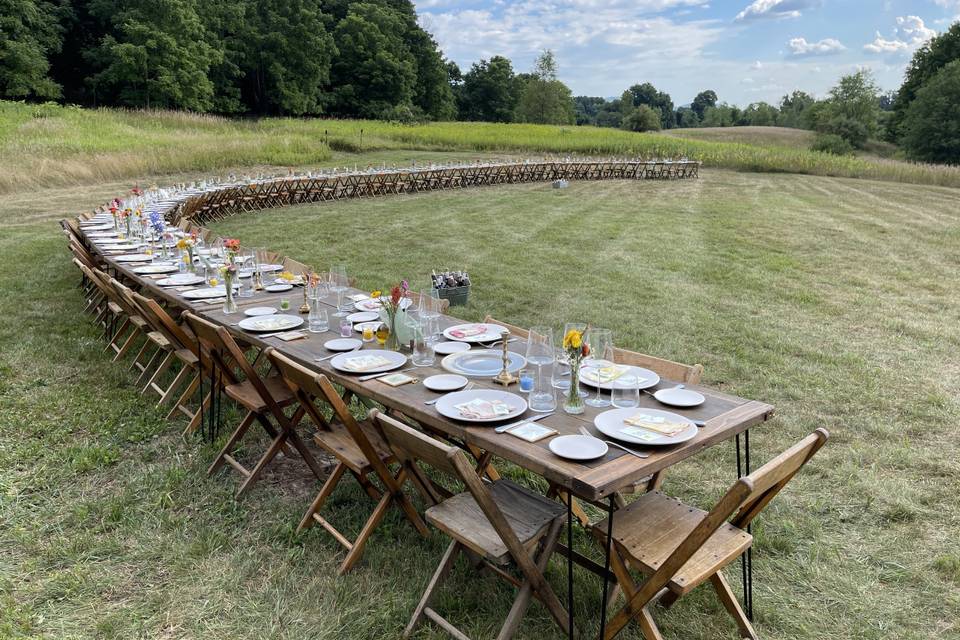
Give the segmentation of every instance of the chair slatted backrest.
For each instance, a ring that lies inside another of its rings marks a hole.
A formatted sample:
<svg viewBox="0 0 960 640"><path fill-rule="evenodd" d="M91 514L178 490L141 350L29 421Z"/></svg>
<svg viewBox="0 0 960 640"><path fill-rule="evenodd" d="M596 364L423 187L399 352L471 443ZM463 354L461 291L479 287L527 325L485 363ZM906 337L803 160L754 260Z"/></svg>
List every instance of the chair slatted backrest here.
<svg viewBox="0 0 960 640"><path fill-rule="evenodd" d="M783 453L749 475L738 479L705 517L686 537L652 575L646 580L631 600L644 603L652 599L705 543L736 512L740 511L730 523L742 528L749 524L781 489L813 456L830 437L826 429L820 428Z"/></svg>
<svg viewBox="0 0 960 640"><path fill-rule="evenodd" d="M177 324L165 309L155 300L134 292L133 297L143 315L151 325L178 349L186 349L198 356L197 344L181 326Z"/></svg>
<svg viewBox="0 0 960 640"><path fill-rule="evenodd" d="M669 380L694 384L699 383L703 372L703 366L699 364L689 365L620 348L614 348L614 359L616 363L646 368Z"/></svg>
<svg viewBox="0 0 960 640"><path fill-rule="evenodd" d="M819 450L829 438L829 432L821 427L812 434L747 476L752 486L751 492L732 521L735 526L746 528L749 524Z"/></svg>
<svg viewBox="0 0 960 640"><path fill-rule="evenodd" d="M261 396L271 397L266 391L259 376L246 359L245 355L228 333L226 342L221 334L222 327L212 323L190 312L185 312L184 318L196 337L203 356L200 360L206 360L212 363L222 377L224 387L238 383L241 379L235 372L234 367L239 368L247 377L249 371L254 374L252 383Z"/></svg>
<svg viewBox="0 0 960 640"><path fill-rule="evenodd" d="M308 369L279 352L271 348L265 353L297 398L298 402L320 429L330 430L330 425L314 402L320 400L332 408L337 418L344 426L367 460L381 479L390 478L390 473L380 456L343 399L326 376Z"/></svg>
<svg viewBox="0 0 960 640"><path fill-rule="evenodd" d="M451 445L442 443L431 437L376 410L371 410L371 418L396 456L405 465L410 467L422 461L439 470L457 477L462 481L509 551L514 561L537 589L545 582L542 574L510 525L508 520L493 498L487 486L467 459L463 451Z"/></svg>
<svg viewBox="0 0 960 640"><path fill-rule="evenodd" d="M305 273L311 273L313 270L305 264L291 258L285 257L282 262L282 265L285 271L289 271L295 275L301 275Z"/></svg>

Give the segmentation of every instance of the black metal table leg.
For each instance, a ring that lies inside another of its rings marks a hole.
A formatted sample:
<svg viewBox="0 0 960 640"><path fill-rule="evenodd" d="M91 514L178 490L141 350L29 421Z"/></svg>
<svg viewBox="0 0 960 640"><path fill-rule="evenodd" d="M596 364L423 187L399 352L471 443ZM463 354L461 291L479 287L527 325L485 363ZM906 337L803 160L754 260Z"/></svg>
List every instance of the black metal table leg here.
<svg viewBox="0 0 960 640"><path fill-rule="evenodd" d="M601 608L601 615L599 639L604 640L606 624L607 611L608 580L611 561L612 544L613 522L615 507L614 497L610 495L608 505L608 522L605 555L605 560L603 582Z"/></svg>
<svg viewBox="0 0 960 640"><path fill-rule="evenodd" d="M752 545L741 558L742 575L744 594L744 609L748 620L753 621L752 556ZM743 456L741 456L741 438L739 433L736 437L736 448L737 472L738 478L749 475L751 471L750 456L749 429L743 432ZM752 533L752 525L747 524L747 533Z"/></svg>
<svg viewBox="0 0 960 640"><path fill-rule="evenodd" d="M568 554L567 558L568 570L567 581L568 579L567 592L567 597L569 636L570 640L574 640L574 598L573 594L574 584L573 536L572 532L573 520L573 511L572 507L573 499L572 492L567 492L567 540Z"/></svg>

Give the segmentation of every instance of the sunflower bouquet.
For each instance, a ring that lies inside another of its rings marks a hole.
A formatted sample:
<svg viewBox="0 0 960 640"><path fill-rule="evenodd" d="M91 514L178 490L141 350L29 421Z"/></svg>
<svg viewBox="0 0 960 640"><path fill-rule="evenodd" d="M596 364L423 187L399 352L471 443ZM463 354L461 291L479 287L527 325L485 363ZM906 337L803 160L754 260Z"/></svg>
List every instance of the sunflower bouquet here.
<svg viewBox="0 0 960 640"><path fill-rule="evenodd" d="M181 250L181 255L186 266L188 272L194 272L194 248L196 247L197 237L195 233L193 233L188 236L181 237L177 242L177 248Z"/></svg>
<svg viewBox="0 0 960 640"><path fill-rule="evenodd" d="M565 412L572 414L579 414L584 412L583 400L580 395L578 380L581 361L590 354L590 348L584 338L588 328L570 328L564 333L562 344L563 351L570 364L571 370L570 386L563 407Z"/></svg>

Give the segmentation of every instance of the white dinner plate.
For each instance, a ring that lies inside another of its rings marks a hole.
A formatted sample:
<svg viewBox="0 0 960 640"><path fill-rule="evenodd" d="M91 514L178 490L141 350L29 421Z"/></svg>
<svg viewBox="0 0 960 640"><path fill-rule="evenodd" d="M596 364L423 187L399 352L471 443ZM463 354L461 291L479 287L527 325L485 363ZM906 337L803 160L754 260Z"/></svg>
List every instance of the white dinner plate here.
<svg viewBox="0 0 960 640"><path fill-rule="evenodd" d="M604 456L608 451L608 445L600 439L590 436L578 434L555 437L548 442L549 449L556 455L565 459L582 461L595 459Z"/></svg>
<svg viewBox="0 0 960 640"><path fill-rule="evenodd" d="M427 377L423 381L423 385L430 390L445 392L454 391L464 388L468 383L468 379L460 375L448 374L439 374Z"/></svg>
<svg viewBox="0 0 960 640"><path fill-rule="evenodd" d="M242 329L253 332L274 332L285 331L299 327L304 323L303 317L281 314L267 316L249 317L239 321L238 326Z"/></svg>
<svg viewBox="0 0 960 640"><path fill-rule="evenodd" d="M132 271L138 274L160 274L173 273L178 271L178 266L170 264L155 264L145 265L133 268Z"/></svg>
<svg viewBox="0 0 960 640"><path fill-rule="evenodd" d="M204 282L204 278L200 276L189 274L182 274L158 280L156 283L160 286L188 286Z"/></svg>
<svg viewBox="0 0 960 640"><path fill-rule="evenodd" d="M679 387L661 389L654 393L654 397L660 402L667 405L679 407L695 407L701 405L705 402L705 397L698 392Z"/></svg>
<svg viewBox="0 0 960 640"><path fill-rule="evenodd" d="M470 350L470 345L462 342L452 342L443 342L437 343L434 347L435 352L442 355L448 355L456 353L459 353Z"/></svg>
<svg viewBox="0 0 960 640"><path fill-rule="evenodd" d="M100 231L98 232L93 232L86 234L89 238L99 243L107 239L120 239L116 232L108 231Z"/></svg>
<svg viewBox="0 0 960 640"><path fill-rule="evenodd" d="M508 332L508 329L499 325L488 323L469 323L467 324L455 325L444 330L443 335L449 340L467 343L491 342L500 338L502 334ZM484 333L469 336L457 337L453 332L460 331L468 331L474 328L483 326L485 329Z"/></svg>
<svg viewBox="0 0 960 640"><path fill-rule="evenodd" d="M267 292L271 292L275 293L289 291L294 287L290 284L274 284L263 287Z"/></svg>
<svg viewBox="0 0 960 640"><path fill-rule="evenodd" d="M347 315L346 319L354 323L367 322L375 321L379 319L379 314L376 312L357 312Z"/></svg>
<svg viewBox="0 0 960 640"><path fill-rule="evenodd" d="M141 245L136 243L130 243L126 241L122 241L121 243L103 244L97 246L105 251L136 251L140 249Z"/></svg>
<svg viewBox="0 0 960 640"><path fill-rule="evenodd" d="M389 298L382 297L379 299L368 298L355 302L354 306L357 311L363 312L379 310L382 306L382 301ZM406 298L401 301L401 309L407 309L412 304L412 300Z"/></svg>
<svg viewBox="0 0 960 640"><path fill-rule="evenodd" d="M373 349L375 350L363 350L356 352L342 353L334 357L331 361L331 365L338 370L347 373L354 373L362 375L386 372L397 369L405 365L407 361L407 357L403 354L394 351ZM379 356L389 360L389 363L378 367L372 367L361 371L351 368L348 364L351 359L358 358L365 356Z"/></svg>
<svg viewBox="0 0 960 640"><path fill-rule="evenodd" d="M623 408L609 410L598 414L594 420L594 424L600 432L607 436L618 440L635 444L654 446L671 445L688 441L697 435L698 429L692 421L680 415L662 410L643 408ZM649 440L638 438L622 433L622 429L628 427L624 420L640 413L656 417L661 417L672 422L686 423L688 428L673 436L664 436L651 431L647 432L652 436Z"/></svg>
<svg viewBox="0 0 960 640"><path fill-rule="evenodd" d="M272 307L255 307L244 310L244 314L249 317L257 317L273 315L277 313L277 309Z"/></svg>
<svg viewBox="0 0 960 640"><path fill-rule="evenodd" d="M351 351L362 346L362 341L354 338L339 338L330 340L324 343L323 347L330 351L339 352Z"/></svg>
<svg viewBox="0 0 960 640"><path fill-rule="evenodd" d="M519 395L504 391L485 389L474 389L472 390L449 393L439 398L435 405L436 409L441 415L455 420L474 423L486 423L499 422L515 418L523 414L527 408L527 401ZM497 400L507 403L510 407L510 413L493 418L487 419L470 418L462 416L456 406L473 400L478 399L490 401Z"/></svg>
<svg viewBox="0 0 960 640"><path fill-rule="evenodd" d="M475 349L445 356L441 361L442 368L452 373L474 377L494 377L503 369L503 351L498 349L480 350ZM508 372L515 373L521 370L526 364L526 358L514 352L508 351Z"/></svg>
<svg viewBox="0 0 960 640"><path fill-rule="evenodd" d="M113 229L113 223L102 223L88 224L80 223L80 228L86 231L104 231L108 230Z"/></svg>
<svg viewBox="0 0 960 640"><path fill-rule="evenodd" d="M148 262L152 260L153 256L146 254L124 254L122 255L114 256L113 259L118 262Z"/></svg>
<svg viewBox="0 0 960 640"><path fill-rule="evenodd" d="M208 287L200 288L184 292L180 295L187 299L206 299L224 297L226 296L226 290L224 285L213 287Z"/></svg>
<svg viewBox="0 0 960 640"><path fill-rule="evenodd" d="M283 265L279 264L263 264L259 266L260 273L283 272Z"/></svg>
<svg viewBox="0 0 960 640"><path fill-rule="evenodd" d="M613 387L613 383L625 384L630 377L634 377L639 381L638 388L642 389L646 389L654 386L660 382L660 378L658 374L648 369L632 366L622 365L627 367L627 371L612 381L605 382L599 385L601 389L610 391ZM593 369L589 362L585 362L581 368L578 376L581 383L588 386L595 387L599 386L596 379L590 379L589 372Z"/></svg>
<svg viewBox="0 0 960 640"><path fill-rule="evenodd" d="M354 324L354 330L360 333L362 333L367 326L376 331L382 323L379 321L374 321L372 322L363 322Z"/></svg>

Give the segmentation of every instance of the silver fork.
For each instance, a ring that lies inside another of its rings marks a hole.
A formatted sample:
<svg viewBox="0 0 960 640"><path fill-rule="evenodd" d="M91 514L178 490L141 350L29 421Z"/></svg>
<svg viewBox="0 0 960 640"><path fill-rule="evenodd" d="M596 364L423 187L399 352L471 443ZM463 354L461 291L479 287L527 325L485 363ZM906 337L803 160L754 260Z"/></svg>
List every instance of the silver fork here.
<svg viewBox="0 0 960 640"><path fill-rule="evenodd" d="M598 439L605 443L609 446L613 446L639 458L644 459L649 457L649 453L643 453L635 451L615 442L598 438L589 432L586 427L582 426L579 429L582 434L591 437Z"/></svg>
<svg viewBox="0 0 960 640"><path fill-rule="evenodd" d="M461 391L467 391L472 389L476 386L474 382L469 382ZM441 396L424 402L425 405L434 405L439 399L444 396Z"/></svg>

